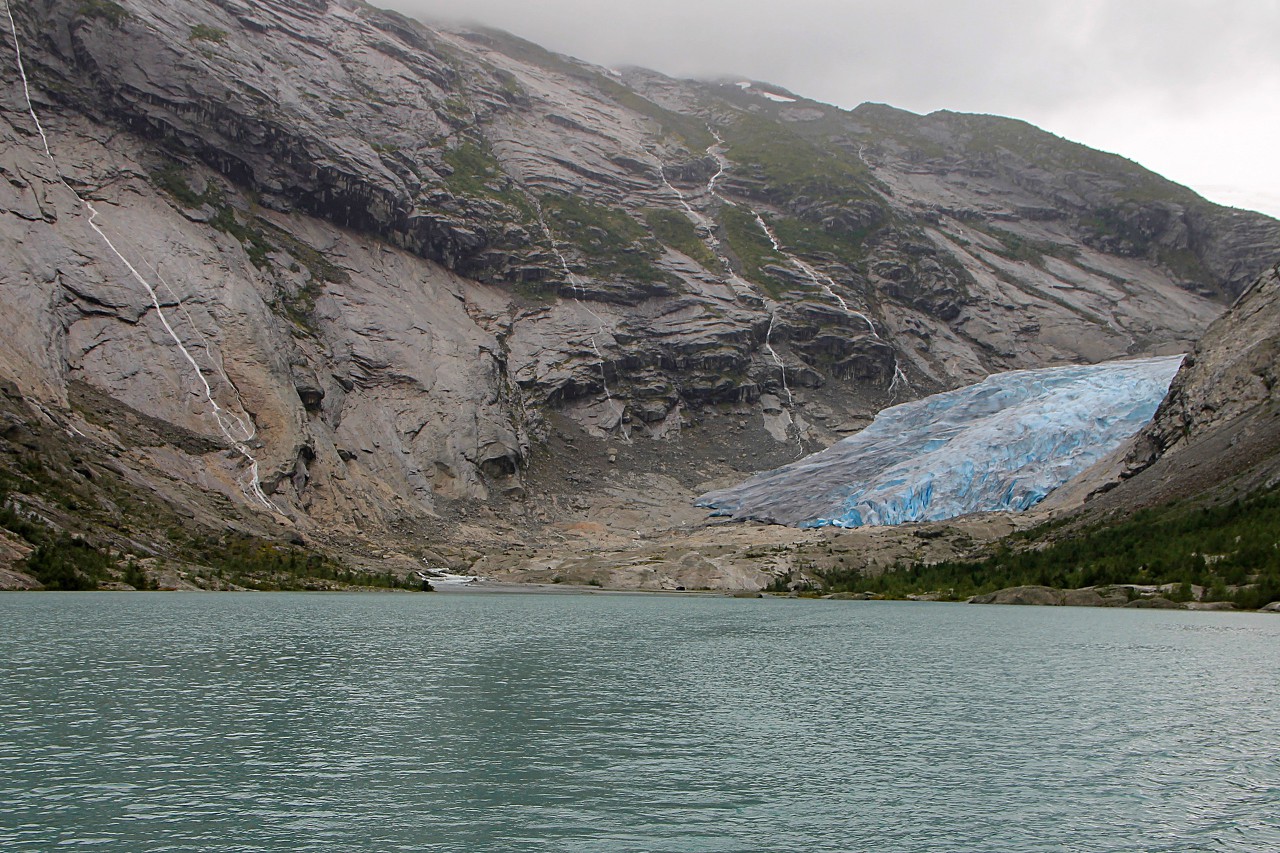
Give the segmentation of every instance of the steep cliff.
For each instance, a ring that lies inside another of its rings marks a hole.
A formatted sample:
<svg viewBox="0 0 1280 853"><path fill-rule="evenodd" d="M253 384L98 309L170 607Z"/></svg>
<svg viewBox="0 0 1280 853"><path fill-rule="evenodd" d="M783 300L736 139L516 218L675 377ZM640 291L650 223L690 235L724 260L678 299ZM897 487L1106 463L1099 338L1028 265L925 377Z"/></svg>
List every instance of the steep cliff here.
<svg viewBox="0 0 1280 853"><path fill-rule="evenodd" d="M424 545L473 540L500 548L550 524L584 521L602 501L649 506L644 522L658 525L702 483L783 463L856 429L878 408L1007 369L1181 352L1278 252L1280 222L1215 206L1119 157L1097 153L1010 119L942 113L922 117L872 104L847 112L760 83L680 81L639 69L614 72L550 53L502 32L435 28L349 0L32 0L10 3L30 93L12 52L4 54L0 162L0 377L8 381L7 489L32 511L74 528L76 513L53 519L52 496L78 477L120 549L165 553L175 538L94 486L108 470L135 495L211 531L228 520L259 536L303 536L344 551L420 558ZM29 450L61 434L67 458Z"/></svg>
<svg viewBox="0 0 1280 853"><path fill-rule="evenodd" d="M1250 497L1280 485L1280 399L1277 395L1277 370L1280 363L1280 267L1265 272L1243 293L1229 311L1211 325L1173 381L1169 393L1148 425L1126 451L1115 474L1099 483L1096 476L1081 484L1092 492L1085 517L1129 512L1141 507L1189 498L1219 501Z"/></svg>

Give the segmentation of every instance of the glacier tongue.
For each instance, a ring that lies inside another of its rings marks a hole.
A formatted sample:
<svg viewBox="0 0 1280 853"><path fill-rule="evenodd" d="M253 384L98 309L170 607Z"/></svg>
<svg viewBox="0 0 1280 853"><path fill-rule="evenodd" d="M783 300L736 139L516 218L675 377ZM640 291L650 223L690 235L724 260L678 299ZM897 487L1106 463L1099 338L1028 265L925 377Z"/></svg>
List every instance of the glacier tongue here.
<svg viewBox="0 0 1280 853"><path fill-rule="evenodd" d="M1175 356L1010 372L993 375L975 385L886 409L864 430L798 462L757 475L736 486L702 495L696 504L714 509L714 514L804 527L882 525L946 519L966 513L1027 508L1115 449L1150 420L1183 359Z"/></svg>

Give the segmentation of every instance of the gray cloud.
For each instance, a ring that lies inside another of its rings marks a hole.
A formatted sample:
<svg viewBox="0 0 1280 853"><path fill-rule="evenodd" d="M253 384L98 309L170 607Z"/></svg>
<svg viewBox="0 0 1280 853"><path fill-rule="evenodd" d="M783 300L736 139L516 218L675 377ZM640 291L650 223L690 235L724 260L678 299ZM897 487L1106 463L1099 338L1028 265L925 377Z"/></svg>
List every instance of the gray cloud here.
<svg viewBox="0 0 1280 853"><path fill-rule="evenodd" d="M1259 206L1246 200L1280 193L1280 171L1264 138L1280 139L1280 3L1273 0L1021 0L900 0L892 4L867 0L655 0L627 4L564 0L380 0L390 7L428 19L477 21L503 28L555 50L605 65L638 64L678 76L740 75L773 82L813 98L849 107L871 99L922 113L941 108L1015 116L1092 145L1124 154L1184 182L1217 188L1215 199Z"/></svg>

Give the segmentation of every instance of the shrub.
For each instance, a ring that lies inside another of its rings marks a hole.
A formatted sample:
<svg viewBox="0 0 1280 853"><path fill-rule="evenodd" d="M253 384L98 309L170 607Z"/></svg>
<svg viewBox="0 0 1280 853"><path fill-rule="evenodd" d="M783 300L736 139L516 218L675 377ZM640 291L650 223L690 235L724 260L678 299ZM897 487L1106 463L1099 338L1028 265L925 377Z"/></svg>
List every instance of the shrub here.
<svg viewBox="0 0 1280 853"><path fill-rule="evenodd" d="M202 41L207 41L221 44L225 42L228 34L226 31L204 24L197 24L190 27L189 41L193 42Z"/></svg>
<svg viewBox="0 0 1280 853"><path fill-rule="evenodd" d="M87 590L98 589L99 581L109 576L114 563L110 555L87 542L63 532L37 547L25 560L25 570L50 590Z"/></svg>

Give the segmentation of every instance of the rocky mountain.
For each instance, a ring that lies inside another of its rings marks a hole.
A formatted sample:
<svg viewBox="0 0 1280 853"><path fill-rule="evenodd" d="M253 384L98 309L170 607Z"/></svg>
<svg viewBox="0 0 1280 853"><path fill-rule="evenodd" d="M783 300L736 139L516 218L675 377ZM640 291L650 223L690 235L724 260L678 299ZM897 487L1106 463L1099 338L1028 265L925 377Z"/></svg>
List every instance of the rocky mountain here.
<svg viewBox="0 0 1280 853"><path fill-rule="evenodd" d="M1169 392L1149 424L1115 458L1076 484L1074 498L1083 492L1087 500L1083 518L1090 522L1101 516L1131 513L1134 509L1191 498L1216 502L1256 496L1280 485L1280 400L1277 396L1277 369L1280 364L1280 267L1271 268L1246 289L1229 311L1211 325L1174 379Z"/></svg>
<svg viewBox="0 0 1280 853"><path fill-rule="evenodd" d="M427 560L457 564L583 530L618 535L696 520L686 501L715 482L790 461L856 430L884 405L973 382L994 371L1182 352L1280 252L1280 223L1261 215L1218 207L1126 160L1078 146L1015 120L941 112L924 117L870 103L847 112L756 81L679 81L647 70L596 68L497 31L436 28L351 0L28 0L12 3L16 52L3 60L0 166L0 375L4 482L14 523L77 531L121 553L198 561L195 544L231 528L266 541L293 540L399 571ZM14 535L8 550L21 557L33 540Z"/></svg>

